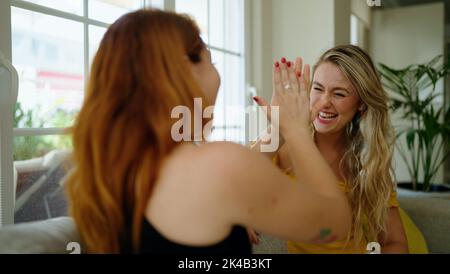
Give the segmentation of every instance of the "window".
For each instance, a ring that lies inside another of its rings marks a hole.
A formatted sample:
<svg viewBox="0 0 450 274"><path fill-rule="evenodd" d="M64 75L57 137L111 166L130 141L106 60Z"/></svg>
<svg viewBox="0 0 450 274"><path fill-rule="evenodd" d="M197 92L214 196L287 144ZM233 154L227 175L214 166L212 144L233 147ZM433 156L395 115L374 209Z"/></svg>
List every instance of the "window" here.
<svg viewBox="0 0 450 274"><path fill-rule="evenodd" d="M19 90L17 102L14 107L14 124L13 151L15 178L15 205L0 201L0 227L3 219L2 212L14 212L15 223L66 215L66 204L62 196L61 178L65 176L64 162L72 146L70 136L65 134L65 130L72 125L75 116L83 101L83 93L90 65L101 40L108 26L120 16L130 11L145 7L154 7L167 9L189 14L196 19L201 29L203 38L208 45L221 77L221 87L215 109L214 140L226 140L245 143L245 74L244 51L244 0L45 0L12 0L0 4L0 19L4 10L9 8L11 29L11 34L0 33L0 41L11 41L11 60L19 75ZM0 182L0 199L2 192L2 185L12 182ZM0 115L5 115L5 111L0 108Z"/></svg>
<svg viewBox="0 0 450 274"><path fill-rule="evenodd" d="M215 106L213 133L212 140L226 140L241 143L245 143L245 118L244 114L245 106L245 70L244 47L244 0L188 0L190 1L176 0L175 5L176 11L182 13L187 13L195 19L202 33L202 38L209 47L212 55L212 60L221 75L221 86Z"/></svg>
<svg viewBox="0 0 450 274"><path fill-rule="evenodd" d="M17 119L16 128L60 128L70 126L74 112L79 108L83 99L84 77L84 65L83 61L84 51L83 47L84 31L83 23L12 6L11 10L12 28L12 61L19 75L19 94L17 102L17 111L24 111L23 119ZM22 156L16 155L16 160L23 160Z"/></svg>
<svg viewBox="0 0 450 274"><path fill-rule="evenodd" d="M83 92L91 61L108 26L119 17L127 12L148 6L163 8L164 0L12 0L10 6L11 37L0 37L11 41L12 55L12 62L19 74L19 91L16 105L14 107L14 126L13 149L14 169L18 173L15 181L16 193L14 215L15 223L49 218L63 214L66 209L60 198L62 192L59 182L66 172L61 166L71 147L70 136L64 134L66 128L72 125L75 115L83 102Z"/></svg>

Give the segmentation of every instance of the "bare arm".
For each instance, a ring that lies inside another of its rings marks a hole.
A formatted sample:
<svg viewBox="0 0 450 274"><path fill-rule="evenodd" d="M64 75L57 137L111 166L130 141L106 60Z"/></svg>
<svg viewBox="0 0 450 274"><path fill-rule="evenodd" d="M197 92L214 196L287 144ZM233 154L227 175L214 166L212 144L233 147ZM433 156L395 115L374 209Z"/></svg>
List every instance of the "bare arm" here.
<svg viewBox="0 0 450 274"><path fill-rule="evenodd" d="M318 167L310 170L304 170L299 178L306 176L315 180L321 180L323 184L323 189L316 189L307 184L294 183L274 165L259 153L245 151L233 152L232 148L227 148L226 165L230 171L227 182L219 192L226 195L226 201L230 201L229 208L233 209L228 212L232 223L237 223L280 238L309 243L315 243L319 240L324 240L329 237L338 238L344 238L350 229L351 215L347 199L337 186L336 178L326 170L322 170L320 166L330 169L327 165L318 163ZM301 152L310 155L318 153L310 140L297 135L296 137L297 143L290 146L294 147L299 146L304 147ZM309 157L299 157L296 162L299 166L311 161ZM235 156L229 156L230 152Z"/></svg>
<svg viewBox="0 0 450 274"><path fill-rule="evenodd" d="M386 253L387 254L391 253L398 254L405 254L409 253L407 240L406 236L401 220L398 208L393 207L389 209L388 222L388 235L379 235L379 241L381 245L381 249L382 253Z"/></svg>
<svg viewBox="0 0 450 274"><path fill-rule="evenodd" d="M351 218L350 208L347 199L338 186L337 179L329 166L321 156L311 137L309 126L310 120L309 97L304 83L299 83L291 66L284 64L274 66L274 97L271 104L279 107L279 120L274 112L269 110L267 114L273 125L279 127L288 148L298 183L294 183L269 161L259 153L253 152L241 152L234 156L226 157L230 170L226 188L220 192L229 194L230 205L232 221L285 239L311 243L330 236L341 238L345 237L350 228Z"/></svg>
<svg viewBox="0 0 450 274"><path fill-rule="evenodd" d="M266 152L261 149L261 145L267 145L271 143L272 131L273 127L271 126L265 130L255 143L250 146L253 151L261 152L270 159L273 159L278 152L284 147L285 141L282 135L279 135L279 143L278 150L273 152ZM309 87L310 83L310 69L309 65L303 66L303 61L301 57L296 58L295 67L290 70L295 75L296 79L291 79L298 81L299 86L301 81L304 81L305 87ZM269 104L261 97L257 96L253 98L258 105L264 107L268 107ZM270 106L272 106L276 100L273 95ZM275 86L276 78L275 80L275 76L273 80ZM315 117L314 113L311 117Z"/></svg>
<svg viewBox="0 0 450 274"><path fill-rule="evenodd" d="M256 152L260 152L269 159L272 160L278 153L284 145L284 139L280 134L279 138L279 142L278 149L275 151L269 152L265 152L262 148L261 150L261 145L270 145L270 144L272 140L271 139L272 127L269 127L262 135L255 143L250 146L251 150Z"/></svg>

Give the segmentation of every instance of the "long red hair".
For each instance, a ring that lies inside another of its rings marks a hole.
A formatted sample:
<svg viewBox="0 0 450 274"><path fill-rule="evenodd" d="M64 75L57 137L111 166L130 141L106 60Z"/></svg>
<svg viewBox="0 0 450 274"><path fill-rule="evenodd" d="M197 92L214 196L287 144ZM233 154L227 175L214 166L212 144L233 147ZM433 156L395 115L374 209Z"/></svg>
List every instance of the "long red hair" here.
<svg viewBox="0 0 450 274"><path fill-rule="evenodd" d="M103 39L92 65L90 78L84 103L72 129L73 139L73 154L74 168L70 174L67 185L70 204L70 212L74 219L81 238L84 251L91 253L120 253L130 248L136 252L139 248L142 220L162 161L178 144L171 139L171 127L173 123L171 112L174 107L181 105L193 109L193 98L205 98L191 71L188 60L195 63L200 61L200 53L205 47L200 37L199 29L193 21L187 17L173 13L157 10L140 10L123 16L110 26Z"/></svg>

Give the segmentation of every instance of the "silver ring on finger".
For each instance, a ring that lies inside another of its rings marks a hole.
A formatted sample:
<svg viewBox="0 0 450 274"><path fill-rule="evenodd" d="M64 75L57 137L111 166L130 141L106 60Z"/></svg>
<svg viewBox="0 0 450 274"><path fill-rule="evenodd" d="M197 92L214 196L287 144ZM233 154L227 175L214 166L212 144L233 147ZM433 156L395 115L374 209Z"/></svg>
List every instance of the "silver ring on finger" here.
<svg viewBox="0 0 450 274"><path fill-rule="evenodd" d="M291 85L290 84L286 84L285 83L284 88L285 91L289 91L291 89Z"/></svg>

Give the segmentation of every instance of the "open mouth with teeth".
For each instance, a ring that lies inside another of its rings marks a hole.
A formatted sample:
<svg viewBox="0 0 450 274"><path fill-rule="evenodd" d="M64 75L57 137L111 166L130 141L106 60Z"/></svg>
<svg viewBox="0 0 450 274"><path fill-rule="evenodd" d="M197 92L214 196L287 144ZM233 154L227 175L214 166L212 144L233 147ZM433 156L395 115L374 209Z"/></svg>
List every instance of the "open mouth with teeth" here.
<svg viewBox="0 0 450 274"><path fill-rule="evenodd" d="M319 122L323 123L328 124L334 121L338 116L338 114L325 112L319 112L318 117Z"/></svg>

